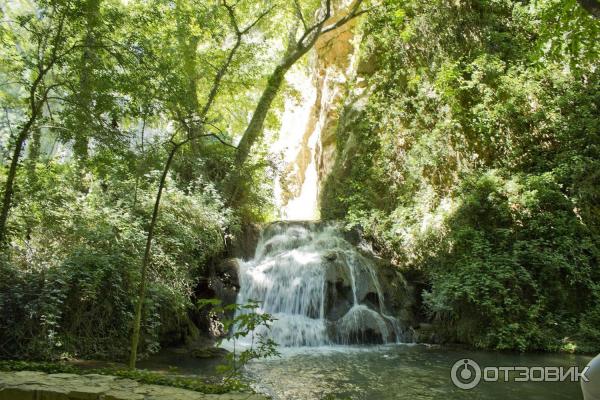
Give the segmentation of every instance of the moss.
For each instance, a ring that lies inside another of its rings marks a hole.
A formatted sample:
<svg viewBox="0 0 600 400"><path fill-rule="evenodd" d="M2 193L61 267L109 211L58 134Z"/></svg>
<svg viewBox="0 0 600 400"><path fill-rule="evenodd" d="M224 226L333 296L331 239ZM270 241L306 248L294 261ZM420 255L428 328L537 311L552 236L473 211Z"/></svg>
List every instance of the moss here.
<svg viewBox="0 0 600 400"><path fill-rule="evenodd" d="M93 373L104 375L116 376L122 378L135 380L140 383L175 387L194 391L207 394L222 394L234 391L250 391L249 387L240 381L234 380L229 380L225 382L208 382L200 378L178 375L166 375L159 373L146 370L134 370L114 368L83 368L69 364L54 362L42 362L10 360L0 361L0 371L36 371L48 373L69 373L83 375Z"/></svg>

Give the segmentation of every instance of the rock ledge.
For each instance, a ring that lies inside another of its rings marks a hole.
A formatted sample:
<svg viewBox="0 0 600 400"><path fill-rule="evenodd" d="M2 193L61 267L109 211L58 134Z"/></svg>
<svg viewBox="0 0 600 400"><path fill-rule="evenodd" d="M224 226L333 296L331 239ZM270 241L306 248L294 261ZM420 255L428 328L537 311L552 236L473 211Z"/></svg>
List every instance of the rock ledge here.
<svg viewBox="0 0 600 400"><path fill-rule="evenodd" d="M96 374L82 375L59 373L61 374L49 374L41 372L19 371L21 372L0 372L0 400L267 400L263 395L245 393L207 394L172 387L137 383L133 380Z"/></svg>

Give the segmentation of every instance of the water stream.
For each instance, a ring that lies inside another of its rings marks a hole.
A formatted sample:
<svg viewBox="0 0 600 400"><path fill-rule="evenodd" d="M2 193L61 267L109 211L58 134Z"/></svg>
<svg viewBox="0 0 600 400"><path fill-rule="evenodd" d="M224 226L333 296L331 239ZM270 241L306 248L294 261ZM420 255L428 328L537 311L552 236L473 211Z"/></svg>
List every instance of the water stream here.
<svg viewBox="0 0 600 400"><path fill-rule="evenodd" d="M255 384L256 389L269 395L276 399L295 400L346 399L359 400L459 400L463 399L486 400L518 399L523 400L582 400L581 391L577 382L482 382L472 390L462 390L452 384L450 374L452 365L461 358L471 358L482 366L584 366L592 357L560 354L526 354L481 352L433 346L402 344L380 346L334 346L330 347L285 349L281 358L253 362L247 367L246 374Z"/></svg>
<svg viewBox="0 0 600 400"><path fill-rule="evenodd" d="M583 400L578 382L483 382L471 390L458 389L451 383L450 372L453 364L459 359L470 358L482 366L527 366L582 367L590 361L590 356L562 354L488 352L458 349L450 347L407 344L387 344L389 345L351 346L289 347L281 349L282 357L253 361L244 370L245 377L257 391L269 395L275 400L459 400L467 399L480 400ZM223 360L197 359L185 351L165 349L150 359L140 363L140 367L172 374L172 367L177 367L178 373L208 377L215 375L215 367Z"/></svg>
<svg viewBox="0 0 600 400"><path fill-rule="evenodd" d="M268 335L279 344L282 357L250 362L244 373L257 390L278 399L300 400L323 399L397 400L438 399L452 400L465 399L507 399L512 398L538 400L581 399L579 384L575 382L484 382L468 392L453 386L450 376L452 365L459 359L472 358L482 366L584 366L592 357L554 354L526 354L481 352L426 345L404 344L402 324L386 309L385 294L375 266L348 240L336 225L312 222L282 222L269 225L262 233L253 259L240 262L240 289L237 302L242 304L252 299L260 301L261 305L257 312L271 313L276 319L271 329L255 333Z"/></svg>
<svg viewBox="0 0 600 400"><path fill-rule="evenodd" d="M240 264L240 291L236 303L245 304L252 300L260 301L261 305L257 312L270 314L276 319L270 330L259 332L268 335L281 346L287 347L361 343L385 343L401 341L402 330L398 321L386 311L384 294L372 263L365 257L345 238L336 225L306 222L271 223L262 233L254 258Z"/></svg>

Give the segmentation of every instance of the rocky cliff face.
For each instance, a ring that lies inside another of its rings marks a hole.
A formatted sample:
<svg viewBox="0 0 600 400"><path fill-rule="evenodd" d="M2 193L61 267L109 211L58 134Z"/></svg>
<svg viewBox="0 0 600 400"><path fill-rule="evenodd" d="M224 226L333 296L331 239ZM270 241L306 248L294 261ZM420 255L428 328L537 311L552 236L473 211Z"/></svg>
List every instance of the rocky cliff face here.
<svg viewBox="0 0 600 400"><path fill-rule="evenodd" d="M336 155L336 132L343 109L351 87L356 79L358 46L360 39L360 31L357 19L346 24L341 28L322 36L316 44L310 63L310 75L315 93L310 99L308 118L303 122L304 130L299 147L292 162L285 166L285 170L281 177L282 196L282 205L286 206L292 200L300 197L307 184L307 177L311 173L310 168L316 169L316 178L313 184L317 186L315 192L316 197L321 190L321 184L332 170ZM344 16L350 6L341 4L336 11L332 22Z"/></svg>
<svg viewBox="0 0 600 400"><path fill-rule="evenodd" d="M320 104L315 104L315 111L318 111L318 117L322 119L322 125L319 144L316 154L319 182L323 182L333 166L335 159L335 152L336 146L335 137L339 119L346 99L348 95L350 84L354 81L356 72L356 63L360 36L357 25L357 19L340 29L323 36L316 45L315 83L321 100Z"/></svg>

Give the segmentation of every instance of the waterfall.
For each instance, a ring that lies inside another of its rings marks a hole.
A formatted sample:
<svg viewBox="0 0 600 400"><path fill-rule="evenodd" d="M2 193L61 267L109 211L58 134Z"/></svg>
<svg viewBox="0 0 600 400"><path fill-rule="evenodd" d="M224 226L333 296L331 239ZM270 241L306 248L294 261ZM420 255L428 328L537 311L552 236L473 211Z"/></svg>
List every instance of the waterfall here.
<svg viewBox="0 0 600 400"><path fill-rule="evenodd" d="M270 134L277 139L270 145L271 153L281 158L280 169L274 182L274 197L280 220L319 220L319 193L327 176L333 168L337 151L336 140L339 119L350 87L356 92L353 96L364 89L357 79L358 60L360 36L354 33L355 20L335 32L323 35L317 42L308 60L308 65L296 65L286 76L286 82L295 94L285 97L283 113L281 114L279 132ZM344 3L337 12L341 11L351 3Z"/></svg>
<svg viewBox="0 0 600 400"><path fill-rule="evenodd" d="M251 300L259 301L261 305L255 312L270 314L276 319L269 330L259 333L266 333L280 346L317 346L334 344L383 343L400 341L402 334L398 320L388 314L385 304L385 297L372 262L364 256L345 238L343 233L336 225L316 222L280 222L271 224L263 230L253 259L240 262L240 289L237 300L237 304L245 304Z"/></svg>
<svg viewBox="0 0 600 400"><path fill-rule="evenodd" d="M324 35L318 40L306 66L297 65L286 76L287 84L296 95L286 97L280 127L270 148L271 153L281 156L281 164L274 183L274 196L280 219L287 221L270 224L263 231L253 259L239 261L239 290L236 303L245 304L252 300L260 301L261 307L255 311L272 315L276 320L267 334L281 346L315 346L335 344L378 343L396 342L403 338L399 320L389 310L386 292L379 280L376 267L371 259L360 253L335 224L301 221L319 219L319 190L335 163L338 123L348 91L357 80L360 35L355 33L355 20L334 33ZM352 90L364 90L360 83Z"/></svg>

